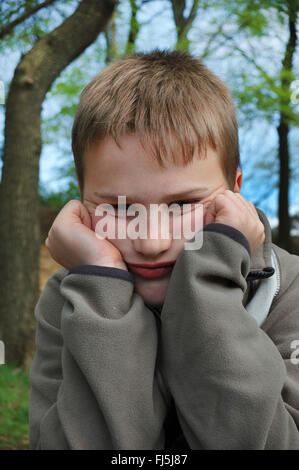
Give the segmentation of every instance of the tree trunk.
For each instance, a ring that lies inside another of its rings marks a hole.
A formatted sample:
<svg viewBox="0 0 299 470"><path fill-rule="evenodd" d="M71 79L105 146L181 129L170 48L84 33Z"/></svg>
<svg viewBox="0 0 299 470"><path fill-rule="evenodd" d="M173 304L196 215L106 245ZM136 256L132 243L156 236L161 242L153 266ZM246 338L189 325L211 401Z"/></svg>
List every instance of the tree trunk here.
<svg viewBox="0 0 299 470"><path fill-rule="evenodd" d="M137 6L136 1L134 0L130 0L131 12L130 24L130 28L127 42L126 44L125 55L128 55L133 53L135 49L135 46L138 34L140 29L140 25L138 22L137 18L137 14L141 6Z"/></svg>
<svg viewBox="0 0 299 470"><path fill-rule="evenodd" d="M116 10L115 10L110 21L105 29L106 47L106 57L105 61L107 66L110 63L115 61L118 57L118 51L116 33ZM135 0L130 0L131 11L130 26L128 37L125 49L124 55L130 55L135 51L135 47L137 38L140 28L137 18L137 14L141 6L137 6L137 5Z"/></svg>
<svg viewBox="0 0 299 470"><path fill-rule="evenodd" d="M6 102L5 131L2 177L0 188L0 338L4 341L6 362L28 367L32 358L32 352L35 348L34 341L35 322L34 311L39 294L39 252L40 248L38 183L39 175L39 161L41 149L40 118L43 100L51 85L65 67L83 52L97 37L100 32L104 30L117 2L113 0L83 0L73 14L54 30L37 41L32 49L23 56L15 71Z"/></svg>
<svg viewBox="0 0 299 470"><path fill-rule="evenodd" d="M297 37L296 30L296 24L297 12L292 9L292 1L289 1L289 39L286 48L284 58L282 62L282 76L281 83L282 89L287 91L286 96L281 99L280 104L280 122L277 129L279 140L280 181L279 188L279 200L278 215L279 223L277 245L293 253L293 245L291 235L291 224L289 210L289 193L290 171L290 160L288 139L289 127L289 119L285 110L289 107L290 101L289 94L292 77L291 75L293 58L296 46Z"/></svg>
<svg viewBox="0 0 299 470"><path fill-rule="evenodd" d="M106 65L107 65L116 60L118 56L118 52L116 36L116 9L115 9L109 22L106 27L104 32L106 41L106 56L105 61Z"/></svg>
<svg viewBox="0 0 299 470"><path fill-rule="evenodd" d="M184 50L189 51L190 40L186 37L191 27L196 16L197 10L198 10L199 0L193 0L192 6L189 14L186 18L184 15L184 11L186 7L186 0L171 0L172 7L174 19L177 35L176 49Z"/></svg>
<svg viewBox="0 0 299 470"><path fill-rule="evenodd" d="M289 154L288 137L289 125L281 119L280 123L277 129L279 137L279 150L280 172L279 194L278 215L279 223L277 244L281 247L289 251L292 251L292 241L290 233L291 225L289 211L289 179L290 175L289 160L290 162Z"/></svg>

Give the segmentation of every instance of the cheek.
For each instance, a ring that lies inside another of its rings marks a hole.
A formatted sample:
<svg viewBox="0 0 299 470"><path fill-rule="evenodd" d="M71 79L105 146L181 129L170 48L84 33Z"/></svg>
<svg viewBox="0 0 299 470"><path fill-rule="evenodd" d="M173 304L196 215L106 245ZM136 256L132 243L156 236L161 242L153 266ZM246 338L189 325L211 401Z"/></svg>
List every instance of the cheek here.
<svg viewBox="0 0 299 470"><path fill-rule="evenodd" d="M127 233L126 232L127 224L128 222L126 218L122 218L118 219L113 216L110 216L106 214L102 216L97 216L93 214L89 214L91 215L91 223L92 227L91 227L94 232L99 231L99 226L96 231L97 225L101 219L106 218L106 221L111 229L111 233L113 233L112 227L115 226L114 234L115 232L115 237L107 235L109 236L107 238L111 244L113 244L123 255L128 249L128 241L126 237L124 239L123 235ZM105 227L103 229L106 233L107 229L107 224L105 223L100 224ZM118 233L118 228L121 230L119 238L118 236L119 232Z"/></svg>
<svg viewBox="0 0 299 470"><path fill-rule="evenodd" d="M91 219L92 231L96 231L97 224L103 219L102 223L98 226L98 230L101 226L106 232L108 228L112 231L109 233L113 233L113 229L114 227L114 231L117 235L117 229L118 225L117 221L118 219L111 215L107 214L105 214L100 216L93 214L95 213L90 213Z"/></svg>
<svg viewBox="0 0 299 470"><path fill-rule="evenodd" d="M183 236L191 231L194 232L201 230L206 224L206 216L207 210L203 207L194 210L181 215L181 217L179 216L173 217L172 222L173 229L173 233L181 231L182 235Z"/></svg>

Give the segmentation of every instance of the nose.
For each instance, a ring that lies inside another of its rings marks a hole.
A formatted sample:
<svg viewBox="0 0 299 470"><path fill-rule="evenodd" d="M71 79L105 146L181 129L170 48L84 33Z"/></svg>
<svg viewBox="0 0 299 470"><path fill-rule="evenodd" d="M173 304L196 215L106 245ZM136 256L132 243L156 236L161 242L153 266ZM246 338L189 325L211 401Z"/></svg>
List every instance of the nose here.
<svg viewBox="0 0 299 470"><path fill-rule="evenodd" d="M138 238L132 241L134 249L141 254L147 257L156 258L164 252L170 249L172 241L172 236L170 224L168 220L160 217L157 219L149 215L147 219L147 238Z"/></svg>
<svg viewBox="0 0 299 470"><path fill-rule="evenodd" d="M150 239L137 239L133 241L134 250L139 253L147 257L153 257L153 262L157 256L164 254L162 253L170 249L171 244L171 240L163 239L156 239L158 240Z"/></svg>

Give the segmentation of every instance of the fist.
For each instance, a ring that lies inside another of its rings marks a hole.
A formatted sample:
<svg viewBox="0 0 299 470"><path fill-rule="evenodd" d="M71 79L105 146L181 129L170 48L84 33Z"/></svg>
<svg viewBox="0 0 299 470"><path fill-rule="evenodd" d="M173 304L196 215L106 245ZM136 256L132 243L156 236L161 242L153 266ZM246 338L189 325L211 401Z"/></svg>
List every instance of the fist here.
<svg viewBox="0 0 299 470"><path fill-rule="evenodd" d="M90 214L83 204L78 200L71 200L64 206L55 219L49 232L45 243L53 259L67 269L77 265L93 265L115 267L121 269L128 270L118 249L110 242L106 239L100 239L92 229Z"/></svg>
<svg viewBox="0 0 299 470"><path fill-rule="evenodd" d="M264 227L253 204L249 201L245 200L241 194L233 192L230 190L226 190L222 193L217 195L206 210L205 219L205 224L214 223L220 223L229 225L240 231L247 238L252 253L260 246L261 246L265 239L265 234Z"/></svg>

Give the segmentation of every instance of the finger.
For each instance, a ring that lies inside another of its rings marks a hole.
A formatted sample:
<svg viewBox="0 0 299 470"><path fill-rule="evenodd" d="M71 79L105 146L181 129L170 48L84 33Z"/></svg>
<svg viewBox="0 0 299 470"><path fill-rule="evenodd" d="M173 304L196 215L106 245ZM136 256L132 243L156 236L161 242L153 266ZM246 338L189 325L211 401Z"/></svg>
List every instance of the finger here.
<svg viewBox="0 0 299 470"><path fill-rule="evenodd" d="M203 205L203 226L207 225L207 224L212 222L213 216L211 215L212 213L210 209L213 201L211 200L207 200Z"/></svg>
<svg viewBox="0 0 299 470"><path fill-rule="evenodd" d="M213 199L213 200L209 202L209 203L206 207L206 213L208 213L212 215L216 214L215 207L215 199Z"/></svg>
<svg viewBox="0 0 299 470"><path fill-rule="evenodd" d="M218 193L213 200L210 205L207 212L207 220L210 220L210 216L214 218L215 221L217 221L217 217L218 219L220 213L224 211L225 212L230 212L232 209L231 204L231 200L229 200L229 205L230 207L227 206L228 200L228 198L226 198L224 193Z"/></svg>
<svg viewBox="0 0 299 470"><path fill-rule="evenodd" d="M252 202L247 200L239 193L235 193L235 194L238 198L240 200L245 203L246 207L248 208L250 212L253 216L258 217L258 214Z"/></svg>
<svg viewBox="0 0 299 470"><path fill-rule="evenodd" d="M246 207L246 204L244 199L240 193L231 191L232 190L226 190L225 193L231 200L234 200L239 207Z"/></svg>
<svg viewBox="0 0 299 470"><path fill-rule="evenodd" d="M78 222L82 223L89 228L91 228L91 219L88 211L85 206L80 202L82 201L77 200L73 199L75 200L70 200L65 207L67 207L70 212L70 216L72 220L72 222Z"/></svg>
<svg viewBox="0 0 299 470"><path fill-rule="evenodd" d="M227 195L230 199L235 201L240 210L244 213L244 211L248 210L250 214L254 215L253 214L252 210L245 198L239 193L237 192L233 192L229 190L228 192L227 190Z"/></svg>
<svg viewBox="0 0 299 470"><path fill-rule="evenodd" d="M245 205L247 205L249 201L246 200L243 195L239 192L233 192L233 195L237 197L239 199L237 200L243 201L241 202Z"/></svg>
<svg viewBox="0 0 299 470"><path fill-rule="evenodd" d="M214 223L215 221L215 217L210 213L206 213L205 218L205 225L207 225L211 223Z"/></svg>
<svg viewBox="0 0 299 470"><path fill-rule="evenodd" d="M204 218L205 224L207 224L215 222L216 214L217 216L215 197L209 204L206 209Z"/></svg>
<svg viewBox="0 0 299 470"><path fill-rule="evenodd" d="M258 213L255 206L251 201L247 201L253 213L258 216Z"/></svg>
<svg viewBox="0 0 299 470"><path fill-rule="evenodd" d="M69 200L65 205L59 213L57 217L57 218L63 220L61 221L73 222L77 222L81 221L81 214L80 201L76 200Z"/></svg>
<svg viewBox="0 0 299 470"><path fill-rule="evenodd" d="M87 209L84 205L85 204L80 203L81 214L80 215L84 225L91 229L92 226L91 219L90 215Z"/></svg>

